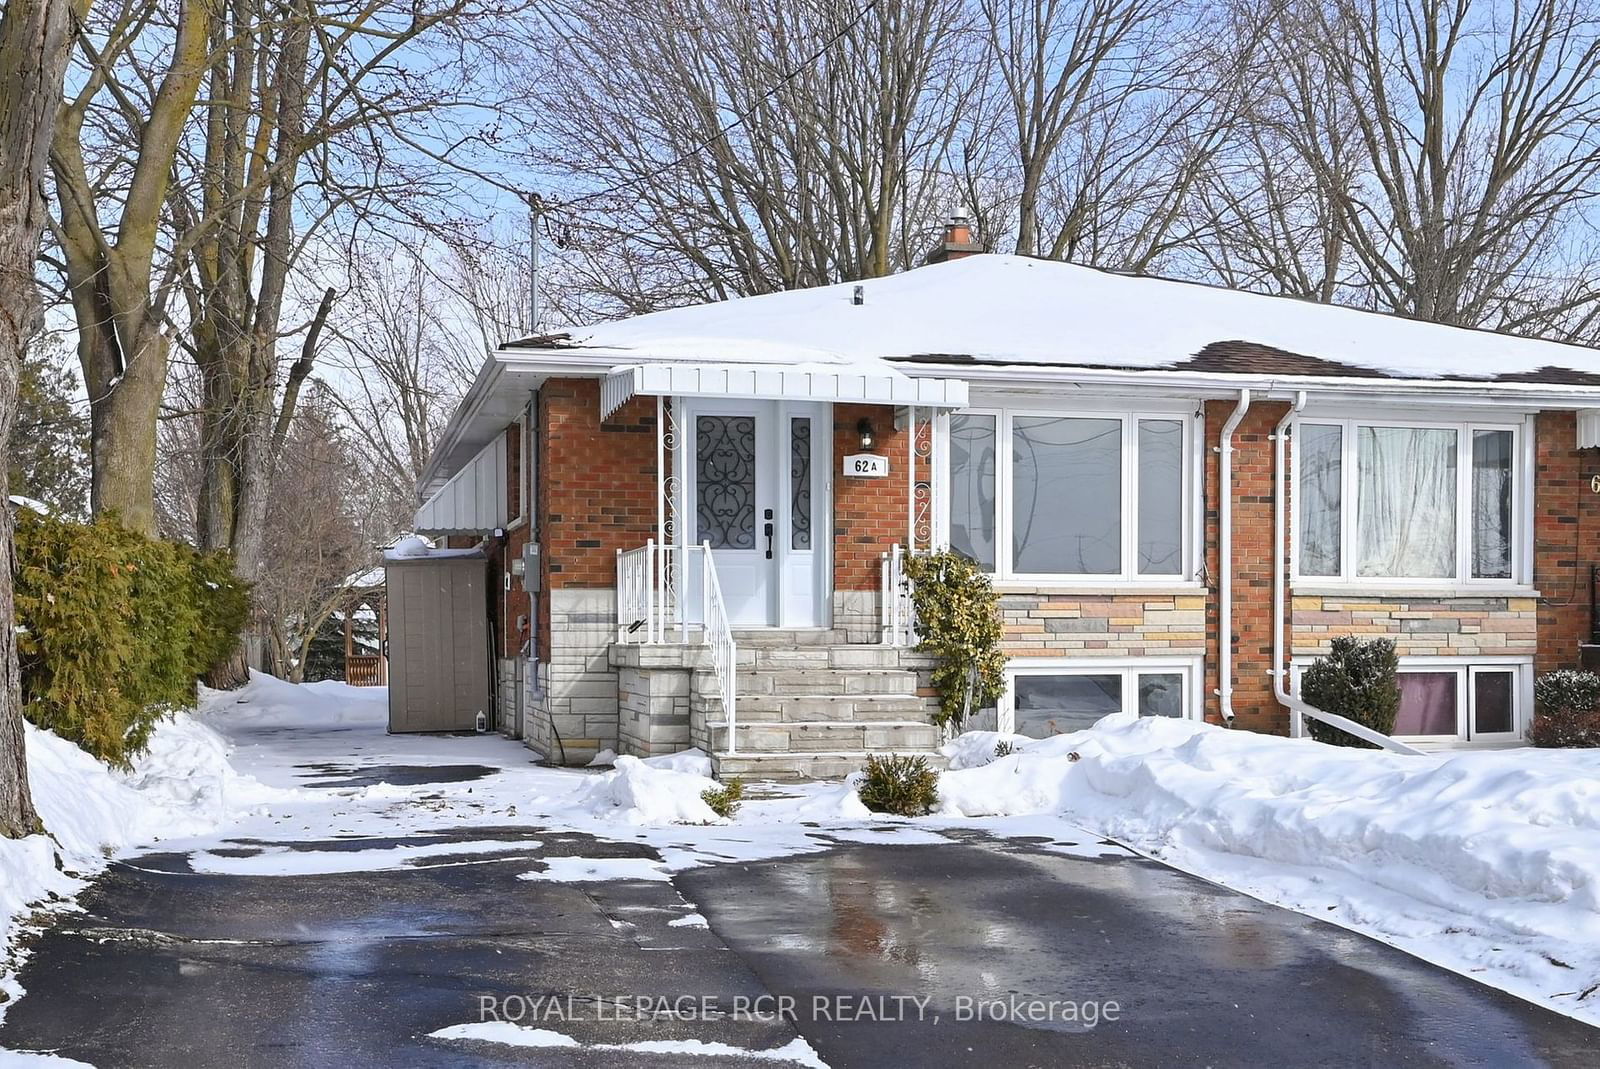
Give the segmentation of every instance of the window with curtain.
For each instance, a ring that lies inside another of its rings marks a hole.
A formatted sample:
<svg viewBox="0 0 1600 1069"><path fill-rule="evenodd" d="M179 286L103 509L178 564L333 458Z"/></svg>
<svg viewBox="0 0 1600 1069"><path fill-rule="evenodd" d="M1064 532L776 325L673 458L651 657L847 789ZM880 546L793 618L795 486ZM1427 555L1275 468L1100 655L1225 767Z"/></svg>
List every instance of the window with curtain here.
<svg viewBox="0 0 1600 1069"><path fill-rule="evenodd" d="M1359 576L1449 578L1456 574L1457 432L1450 429L1387 427L1359 427L1358 432L1357 520Z"/></svg>
<svg viewBox="0 0 1600 1069"><path fill-rule="evenodd" d="M1331 579L1445 581L1472 579L1513 580L1516 570L1517 432L1510 428L1410 426L1348 422L1302 423L1295 432L1297 574Z"/></svg>
<svg viewBox="0 0 1600 1069"><path fill-rule="evenodd" d="M1186 573L1192 501L1187 468L1193 454L1188 444L1192 422L1181 416L1059 414L1023 411L979 411L956 413L949 422L948 532L951 546L1000 577L1182 578Z"/></svg>

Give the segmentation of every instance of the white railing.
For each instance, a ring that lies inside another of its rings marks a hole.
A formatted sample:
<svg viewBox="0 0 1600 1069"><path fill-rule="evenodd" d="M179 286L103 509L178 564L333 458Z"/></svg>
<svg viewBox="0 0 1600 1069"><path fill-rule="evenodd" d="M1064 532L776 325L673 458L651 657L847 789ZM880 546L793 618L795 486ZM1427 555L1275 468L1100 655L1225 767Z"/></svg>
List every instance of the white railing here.
<svg viewBox="0 0 1600 1069"><path fill-rule="evenodd" d="M727 735L727 755L737 754L736 685L737 646L708 544L703 547L704 561L702 590L703 604L701 617L704 624L704 638L710 649L713 669L720 690Z"/></svg>
<svg viewBox="0 0 1600 1069"><path fill-rule="evenodd" d="M617 553L617 641L624 643L647 644L703 644L708 646L728 729L727 753L735 754L737 646L709 544L683 546L663 545L651 539L642 547ZM699 597L695 599L691 588L697 584Z"/></svg>
<svg viewBox="0 0 1600 1069"><path fill-rule="evenodd" d="M880 613L883 645L910 646L915 644L915 619L910 580L904 573L905 548L897 544L881 555L880 574Z"/></svg>

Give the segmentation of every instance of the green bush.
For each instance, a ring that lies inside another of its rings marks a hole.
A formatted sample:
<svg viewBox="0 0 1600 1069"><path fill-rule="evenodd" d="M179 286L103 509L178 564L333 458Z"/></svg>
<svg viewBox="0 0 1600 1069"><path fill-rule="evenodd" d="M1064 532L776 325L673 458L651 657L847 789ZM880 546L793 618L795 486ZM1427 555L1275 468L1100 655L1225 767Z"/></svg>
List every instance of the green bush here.
<svg viewBox="0 0 1600 1069"><path fill-rule="evenodd" d="M937 722L955 729L974 711L993 705L1005 691L1005 656L1000 648L1003 630L998 598L989 579L971 559L951 550L907 556L904 570L912 585L912 594L920 651L932 654L936 661L931 679L941 698Z"/></svg>
<svg viewBox="0 0 1600 1069"><path fill-rule="evenodd" d="M1563 669L1544 674L1536 680L1534 690L1536 714L1528 733L1529 740L1534 746L1556 748L1600 746L1600 676L1590 671Z"/></svg>
<svg viewBox="0 0 1600 1069"><path fill-rule="evenodd" d="M741 778L733 777L719 787L705 790L701 795L702 800L721 818L730 819L735 816L743 801L744 784Z"/></svg>
<svg viewBox="0 0 1600 1069"><path fill-rule="evenodd" d="M924 756L888 755L871 755L868 760L859 790L860 799L869 810L903 816L919 816L928 814L937 803L937 775Z"/></svg>
<svg viewBox="0 0 1600 1069"><path fill-rule="evenodd" d="M122 767L146 748L153 727L169 710L194 702L197 678L232 651L247 610L248 588L233 576L228 556L199 554L192 548L139 535L108 518L80 524L21 510L16 525L16 602L24 713L33 722L71 740L96 757Z"/></svg>
<svg viewBox="0 0 1600 1069"><path fill-rule="evenodd" d="M1301 681L1301 698L1312 706L1349 719L1386 735L1392 734L1399 703L1397 676L1398 659L1394 642L1386 639L1360 640L1351 635L1332 639L1330 654L1318 659L1306 669ZM1319 741L1334 745L1369 748L1377 748L1345 732L1308 717L1306 722L1312 736Z"/></svg>

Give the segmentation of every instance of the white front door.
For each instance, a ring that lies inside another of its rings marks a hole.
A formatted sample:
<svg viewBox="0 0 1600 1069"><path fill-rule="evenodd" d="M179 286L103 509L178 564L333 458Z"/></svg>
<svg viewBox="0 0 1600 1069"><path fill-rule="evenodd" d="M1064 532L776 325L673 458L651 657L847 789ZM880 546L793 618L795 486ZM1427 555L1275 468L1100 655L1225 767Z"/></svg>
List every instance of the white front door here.
<svg viewBox="0 0 1600 1069"><path fill-rule="evenodd" d="M825 404L730 399L686 399L684 427L688 448L684 500L688 541L710 546L722 592L734 626L823 626L831 534L829 492L831 429Z"/></svg>

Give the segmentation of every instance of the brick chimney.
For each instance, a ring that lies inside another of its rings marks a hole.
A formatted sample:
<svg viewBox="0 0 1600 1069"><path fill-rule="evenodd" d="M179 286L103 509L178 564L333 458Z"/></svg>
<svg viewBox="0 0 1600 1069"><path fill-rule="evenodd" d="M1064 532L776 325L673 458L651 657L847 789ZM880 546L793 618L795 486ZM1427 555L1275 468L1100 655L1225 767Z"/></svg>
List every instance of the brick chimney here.
<svg viewBox="0 0 1600 1069"><path fill-rule="evenodd" d="M925 263L932 264L957 259L985 251L982 245L976 238L967 216L959 210L947 223L942 241L927 257Z"/></svg>

